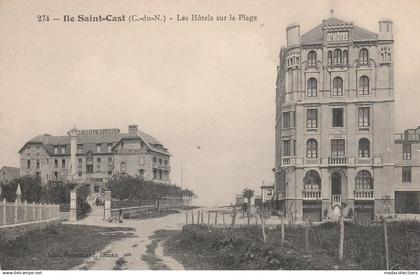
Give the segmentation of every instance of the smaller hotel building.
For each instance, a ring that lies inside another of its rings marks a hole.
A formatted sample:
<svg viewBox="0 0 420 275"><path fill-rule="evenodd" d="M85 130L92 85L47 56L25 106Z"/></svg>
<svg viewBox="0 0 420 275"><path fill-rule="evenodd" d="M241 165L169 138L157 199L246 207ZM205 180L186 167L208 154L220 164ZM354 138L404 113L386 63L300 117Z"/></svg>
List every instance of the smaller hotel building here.
<svg viewBox="0 0 420 275"><path fill-rule="evenodd" d="M63 136L52 136L48 134L40 135L31 139L19 150L20 158L20 176L31 175L40 177L42 182L70 180L80 182L102 183L110 176L117 174L143 177L144 179L159 183L170 184L170 153L158 140L151 136L138 130L138 125L129 125L128 132L123 133L118 129L99 129L81 130L73 129Z"/></svg>

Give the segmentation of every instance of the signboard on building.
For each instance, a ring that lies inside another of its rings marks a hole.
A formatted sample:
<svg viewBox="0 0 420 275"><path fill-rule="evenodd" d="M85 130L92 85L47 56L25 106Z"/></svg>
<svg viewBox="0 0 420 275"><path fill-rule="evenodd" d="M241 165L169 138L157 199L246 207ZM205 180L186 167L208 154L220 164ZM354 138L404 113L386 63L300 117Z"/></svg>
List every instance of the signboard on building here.
<svg viewBox="0 0 420 275"><path fill-rule="evenodd" d="M337 31L333 32L328 32L326 37L326 41L329 42L337 42L348 41L349 39L349 32L347 31Z"/></svg>

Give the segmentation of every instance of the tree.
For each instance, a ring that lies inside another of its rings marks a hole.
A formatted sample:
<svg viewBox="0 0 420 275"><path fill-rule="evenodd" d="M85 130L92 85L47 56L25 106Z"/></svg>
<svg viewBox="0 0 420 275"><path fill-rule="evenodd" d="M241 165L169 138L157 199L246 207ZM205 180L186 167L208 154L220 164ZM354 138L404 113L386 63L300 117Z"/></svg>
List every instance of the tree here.
<svg viewBox="0 0 420 275"><path fill-rule="evenodd" d="M254 195L254 190L248 189L250 188L245 188L242 193L243 197L247 199L247 210L248 224L250 224L250 211L251 203L251 199Z"/></svg>

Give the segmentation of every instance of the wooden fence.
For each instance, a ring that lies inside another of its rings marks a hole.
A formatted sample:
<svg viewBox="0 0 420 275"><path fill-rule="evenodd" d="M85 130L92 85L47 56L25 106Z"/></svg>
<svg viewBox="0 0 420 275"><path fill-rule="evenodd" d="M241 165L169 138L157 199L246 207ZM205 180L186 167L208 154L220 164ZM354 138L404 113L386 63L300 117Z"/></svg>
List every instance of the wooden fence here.
<svg viewBox="0 0 420 275"><path fill-rule="evenodd" d="M44 221L59 219L60 218L59 209L59 205L51 204L43 204L27 203L7 202L4 200L0 202L0 226L20 224L31 222Z"/></svg>

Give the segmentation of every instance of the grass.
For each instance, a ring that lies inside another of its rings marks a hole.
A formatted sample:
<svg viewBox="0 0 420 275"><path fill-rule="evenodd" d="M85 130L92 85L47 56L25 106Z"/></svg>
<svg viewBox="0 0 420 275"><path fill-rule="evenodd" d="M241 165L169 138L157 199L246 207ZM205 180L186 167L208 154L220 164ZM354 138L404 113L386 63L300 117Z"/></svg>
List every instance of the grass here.
<svg viewBox="0 0 420 275"><path fill-rule="evenodd" d="M155 254L155 250L157 247L160 240L159 238L156 238L156 235L154 235L151 243L146 246L146 254L142 256L142 260L144 260L148 265L151 270L167 270L169 269L166 265L162 263L161 259Z"/></svg>
<svg viewBox="0 0 420 275"><path fill-rule="evenodd" d="M309 226L309 248L307 252L304 244L305 226L286 226L286 241L283 247L281 243L281 232L279 228L267 229L267 243L262 242L261 228L254 225L224 231L204 226L192 225L184 226L182 232L164 230L156 232L156 237L166 240L164 244L165 253L171 256L184 265L185 269L204 270L228 270L245 269L258 270L267 269L308 270L315 269L319 270L338 269L385 269L385 261L383 231L383 226L379 224L364 225L346 224L345 230L344 256L345 260L342 264L338 262L338 250L339 228L337 223L330 223L317 226ZM393 222L388 224L388 237L390 265L391 269L416 270L420 269L420 222Z"/></svg>
<svg viewBox="0 0 420 275"><path fill-rule="evenodd" d="M65 270L79 265L95 253L104 249L110 242L124 238L131 237L134 233L132 228L125 228L119 227L115 228L79 225L59 224L60 225L51 226L39 231L33 231L24 235L13 242L0 243L0 262L2 270Z"/></svg>

